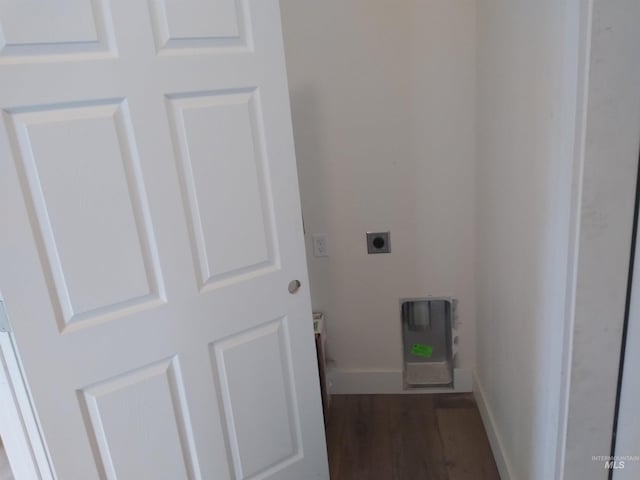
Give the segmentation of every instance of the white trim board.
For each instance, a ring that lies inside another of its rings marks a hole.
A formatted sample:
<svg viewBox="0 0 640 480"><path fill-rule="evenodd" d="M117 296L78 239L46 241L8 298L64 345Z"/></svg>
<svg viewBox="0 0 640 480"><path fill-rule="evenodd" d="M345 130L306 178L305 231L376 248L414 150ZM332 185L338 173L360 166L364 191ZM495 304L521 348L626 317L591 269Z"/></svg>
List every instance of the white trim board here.
<svg viewBox="0 0 640 480"><path fill-rule="evenodd" d="M473 384L471 371L464 369L454 369L454 388L425 388L404 390L403 385L403 370L354 370L330 369L328 375L331 394L412 394L435 393L460 393L471 392Z"/></svg>
<svg viewBox="0 0 640 480"><path fill-rule="evenodd" d="M582 79L585 98L580 99L580 129L577 133L577 156L582 170L574 181L579 189L576 207L578 225L573 242L574 256L571 275L570 305L565 344L565 358L562 366L564 390L561 400L557 479L576 480L604 479L608 475L600 463L591 461L591 455L609 456L616 396L622 333L624 321L631 245L638 156L638 132L640 128L640 63L637 58L637 46L640 39L640 4L635 0L584 0L582 14L584 35ZM595 350L606 355L593 355Z"/></svg>
<svg viewBox="0 0 640 480"><path fill-rule="evenodd" d="M32 410L29 394L26 386L23 381L18 359L16 355L10 333L1 333L0 338L0 431L6 453L15 479L53 480L44 445L40 436L37 420Z"/></svg>
<svg viewBox="0 0 640 480"><path fill-rule="evenodd" d="M0 438L0 479L5 480L15 480L5 451Z"/></svg>
<svg viewBox="0 0 640 480"><path fill-rule="evenodd" d="M487 403L483 387L475 374L473 376L473 392L491 448L495 461L497 465L501 480L510 480L515 479L513 472L513 468L509 461L505 451L503 442L497 429L494 416Z"/></svg>

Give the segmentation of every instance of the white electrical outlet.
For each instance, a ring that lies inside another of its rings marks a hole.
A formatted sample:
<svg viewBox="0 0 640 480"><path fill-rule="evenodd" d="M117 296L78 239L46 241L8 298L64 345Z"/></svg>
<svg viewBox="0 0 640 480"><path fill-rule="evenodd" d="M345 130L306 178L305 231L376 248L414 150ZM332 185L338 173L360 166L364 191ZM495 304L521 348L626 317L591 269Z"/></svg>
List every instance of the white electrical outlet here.
<svg viewBox="0 0 640 480"><path fill-rule="evenodd" d="M329 257L328 244L328 234L312 234L313 244L313 252L315 257Z"/></svg>

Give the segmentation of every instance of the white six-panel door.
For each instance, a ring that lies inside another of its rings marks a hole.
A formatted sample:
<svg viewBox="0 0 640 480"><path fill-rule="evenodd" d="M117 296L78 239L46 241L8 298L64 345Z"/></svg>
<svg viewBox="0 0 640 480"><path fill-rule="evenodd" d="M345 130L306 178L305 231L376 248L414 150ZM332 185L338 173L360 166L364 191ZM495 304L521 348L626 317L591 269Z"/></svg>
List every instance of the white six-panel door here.
<svg viewBox="0 0 640 480"><path fill-rule="evenodd" d="M0 285L23 370L55 476L61 480L120 479L256 479L305 480L328 479L286 81L278 2L269 0L0 0ZM296 278L303 286L292 295L286 287Z"/></svg>

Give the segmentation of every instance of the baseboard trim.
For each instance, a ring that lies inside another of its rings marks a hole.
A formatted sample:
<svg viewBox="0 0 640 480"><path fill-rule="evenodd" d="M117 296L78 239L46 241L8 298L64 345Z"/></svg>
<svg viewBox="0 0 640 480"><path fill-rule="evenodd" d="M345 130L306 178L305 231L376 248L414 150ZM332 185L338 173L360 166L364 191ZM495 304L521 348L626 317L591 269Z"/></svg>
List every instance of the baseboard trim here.
<svg viewBox="0 0 640 480"><path fill-rule="evenodd" d="M504 444L496 427L495 418L491 409L486 400L486 395L482 385L475 373L473 376L473 392L489 441L499 472L501 480L511 480L515 478L511 464L509 461L504 448Z"/></svg>
<svg viewBox="0 0 640 480"><path fill-rule="evenodd" d="M454 388L429 388L404 390L402 371L398 370L377 371L369 370L352 370L330 369L328 375L331 394L405 394L428 393L456 393L471 392L473 387L472 375L469 369L454 369Z"/></svg>

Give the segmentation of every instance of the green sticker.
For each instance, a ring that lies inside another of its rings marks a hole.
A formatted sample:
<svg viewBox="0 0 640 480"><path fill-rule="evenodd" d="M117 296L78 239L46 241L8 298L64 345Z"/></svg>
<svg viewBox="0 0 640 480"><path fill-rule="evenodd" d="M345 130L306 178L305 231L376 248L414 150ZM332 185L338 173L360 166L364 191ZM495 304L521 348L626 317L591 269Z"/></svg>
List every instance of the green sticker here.
<svg viewBox="0 0 640 480"><path fill-rule="evenodd" d="M433 347L428 345L420 344L417 343L412 346L411 353L416 356L424 357L428 358L432 356L433 351Z"/></svg>

